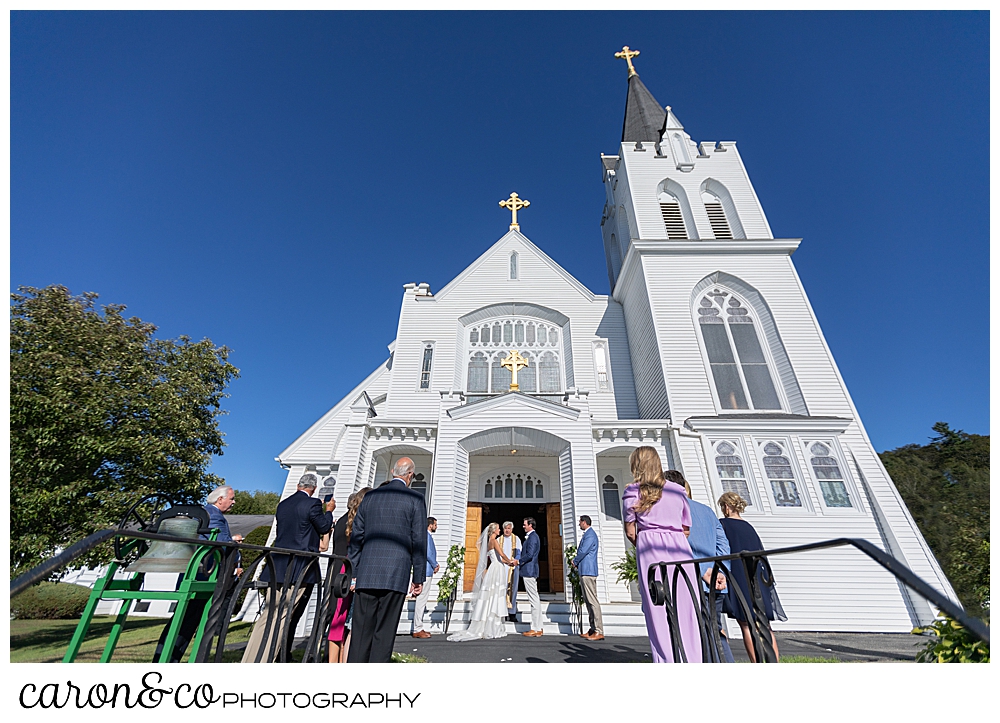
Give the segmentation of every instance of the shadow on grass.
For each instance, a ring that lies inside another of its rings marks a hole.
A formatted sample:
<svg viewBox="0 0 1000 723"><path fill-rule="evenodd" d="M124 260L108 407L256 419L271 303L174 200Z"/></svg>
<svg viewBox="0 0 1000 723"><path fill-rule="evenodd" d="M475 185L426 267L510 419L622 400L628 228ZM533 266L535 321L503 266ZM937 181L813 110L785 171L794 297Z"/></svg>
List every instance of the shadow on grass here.
<svg viewBox="0 0 1000 723"><path fill-rule="evenodd" d="M78 620L11 620L10 625L10 663L28 662L61 662L77 625ZM147 663L152 661L159 636L165 625L169 623L169 618L136 618L128 618L112 658L112 662ZM99 662L101 655L114 622L114 616L95 616L75 662ZM229 643L245 641L249 636L250 624L233 624L227 639Z"/></svg>

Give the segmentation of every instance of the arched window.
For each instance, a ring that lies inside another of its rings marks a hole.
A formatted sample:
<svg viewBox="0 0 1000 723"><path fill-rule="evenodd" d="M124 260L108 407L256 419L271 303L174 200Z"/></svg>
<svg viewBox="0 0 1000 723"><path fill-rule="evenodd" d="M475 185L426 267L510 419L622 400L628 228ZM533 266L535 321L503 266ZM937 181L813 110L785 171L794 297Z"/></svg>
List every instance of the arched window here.
<svg viewBox="0 0 1000 723"><path fill-rule="evenodd" d="M513 481L512 477L509 473L504 480L504 498L513 498Z"/></svg>
<svg viewBox="0 0 1000 723"><path fill-rule="evenodd" d="M518 280L518 256L517 252L512 252L510 255L510 263L509 278L512 280Z"/></svg>
<svg viewBox="0 0 1000 723"><path fill-rule="evenodd" d="M481 352L476 352L471 359L469 363L467 386L467 391L471 393L473 392L484 393L488 392L489 370L489 363L485 355Z"/></svg>
<svg viewBox="0 0 1000 723"><path fill-rule="evenodd" d="M529 364L518 371L519 390L528 393L554 393L563 391L562 350L560 344L560 326L528 315L506 314L495 319L477 320L475 328L469 327L468 344L466 348L468 366L466 392L500 394L508 392L512 377L511 371L502 367L501 363L512 349L517 349Z"/></svg>
<svg viewBox="0 0 1000 723"><path fill-rule="evenodd" d="M488 479L485 485L484 492L484 498L493 498L493 485L492 481Z"/></svg>
<svg viewBox="0 0 1000 723"><path fill-rule="evenodd" d="M560 381L559 364L552 352L546 352L541 358L539 366L540 386L540 392L545 393L558 392L562 391Z"/></svg>
<svg viewBox="0 0 1000 723"><path fill-rule="evenodd" d="M622 520L621 498L618 486L613 476L607 474L602 485L602 493L604 505L604 511L606 516L613 519Z"/></svg>
<svg viewBox="0 0 1000 723"><path fill-rule="evenodd" d="M527 475L525 479L525 498L533 498L534 486L534 479L531 475Z"/></svg>
<svg viewBox="0 0 1000 723"><path fill-rule="evenodd" d="M779 507L803 507L796 483L791 462L782 445L774 441L768 441L763 448L763 466L774 496L775 503Z"/></svg>
<svg viewBox="0 0 1000 723"><path fill-rule="evenodd" d="M539 480L535 486L535 497L539 499L543 498L544 496L543 484Z"/></svg>
<svg viewBox="0 0 1000 723"><path fill-rule="evenodd" d="M716 444L715 450L716 454L715 461L721 484L725 492L734 492L738 494L747 502L748 506L752 506L753 500L750 493L746 477L744 463L735 446L726 440Z"/></svg>
<svg viewBox="0 0 1000 723"><path fill-rule="evenodd" d="M811 455L810 462L821 489L825 504L829 507L849 508L853 506L851 502L839 464L836 458L832 455L830 447L820 442L815 442L808 447Z"/></svg>
<svg viewBox="0 0 1000 723"><path fill-rule="evenodd" d="M715 288L701 297L698 303L698 321L711 369L720 406L724 409L740 410L744 409L767 410L782 409L752 315L742 301L726 290Z"/></svg>
<svg viewBox="0 0 1000 723"><path fill-rule="evenodd" d="M515 498L524 498L524 481L521 474L517 474L515 478Z"/></svg>
<svg viewBox="0 0 1000 723"><path fill-rule="evenodd" d="M714 194L707 191L702 191L702 198L714 237L717 239L733 239L733 233L728 222L724 207L720 198Z"/></svg>
<svg viewBox="0 0 1000 723"><path fill-rule="evenodd" d="M676 195L668 191L664 190L659 193L659 204L668 239L689 239L680 202Z"/></svg>

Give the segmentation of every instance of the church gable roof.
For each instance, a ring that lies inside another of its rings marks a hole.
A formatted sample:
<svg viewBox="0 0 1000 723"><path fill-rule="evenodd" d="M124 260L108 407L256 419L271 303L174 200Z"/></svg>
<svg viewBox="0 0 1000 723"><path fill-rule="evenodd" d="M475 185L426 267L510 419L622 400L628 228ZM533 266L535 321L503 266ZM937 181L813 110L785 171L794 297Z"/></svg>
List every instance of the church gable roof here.
<svg viewBox="0 0 1000 723"><path fill-rule="evenodd" d="M588 301L593 301L597 296L525 236L517 230L510 230L465 269L435 294L433 298L441 300L473 274L498 253L508 253L510 246L519 246L515 250L532 254L553 271L555 275L563 280Z"/></svg>
<svg viewBox="0 0 1000 723"><path fill-rule="evenodd" d="M503 394L461 406L448 410L448 415L453 419L462 419L484 413L494 413L500 409L511 407L515 408L535 410L574 420L579 417L580 410L544 399L519 392L508 392Z"/></svg>

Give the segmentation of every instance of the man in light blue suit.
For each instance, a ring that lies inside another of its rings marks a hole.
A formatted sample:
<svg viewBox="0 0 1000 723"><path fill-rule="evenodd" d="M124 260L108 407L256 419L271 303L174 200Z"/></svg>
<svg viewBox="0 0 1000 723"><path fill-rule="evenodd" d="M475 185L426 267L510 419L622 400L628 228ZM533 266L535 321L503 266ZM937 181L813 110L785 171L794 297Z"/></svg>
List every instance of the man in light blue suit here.
<svg viewBox="0 0 1000 723"><path fill-rule="evenodd" d="M599 543L596 532L591 528L591 518L586 515L582 515L579 520L579 527L583 532L576 555L572 563L577 570L580 577L584 598L588 612L590 627L589 632L580 635L586 639L594 641L604 639L602 613L597 594L597 587L598 565L597 558Z"/></svg>
<svg viewBox="0 0 1000 723"><path fill-rule="evenodd" d="M431 633L425 630L423 620L429 596L431 577L439 571L439 564L436 558L436 548L432 535L437 530L437 520L433 517L427 517L427 548L426 581L415 601L412 638L431 638Z"/></svg>

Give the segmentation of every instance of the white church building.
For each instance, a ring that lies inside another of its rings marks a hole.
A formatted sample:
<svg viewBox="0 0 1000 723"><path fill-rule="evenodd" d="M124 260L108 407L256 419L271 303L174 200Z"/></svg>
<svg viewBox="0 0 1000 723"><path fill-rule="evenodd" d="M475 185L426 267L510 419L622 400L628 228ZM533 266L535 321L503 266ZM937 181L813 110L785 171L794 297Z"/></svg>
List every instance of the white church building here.
<svg viewBox="0 0 1000 723"><path fill-rule="evenodd" d="M735 142L694 142L670 107L659 105L628 60L630 71L622 138L616 153L599 157L606 198L600 223L611 294L595 294L521 232L516 215L523 202L512 195L514 219L510 229L441 290L420 282L403 284L397 331L386 359L276 458L288 472L283 496L290 495L304 473L315 472L335 497L340 515L352 491L384 482L395 460L406 455L415 460L418 487L439 525L435 538L442 569L450 546L466 546L466 590L470 590L477 536L488 522L536 517L543 542L540 588L550 600L568 600L562 550L579 539L578 516L589 515L601 542L598 589L606 611L638 609L627 585L616 583L612 565L626 553L620 495L630 480L627 457L640 444L657 448L665 467L680 470L693 487L694 498L713 507L724 490L736 491L750 503L744 515L769 549L843 537L865 538L892 554L937 589L956 596L874 450L791 260L802 239L774 238ZM773 558L772 565L788 622L775 624L778 630L904 632L933 618L930 606L857 550L840 548Z"/></svg>

